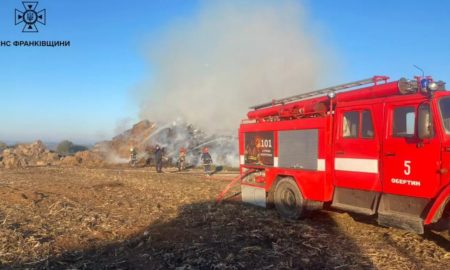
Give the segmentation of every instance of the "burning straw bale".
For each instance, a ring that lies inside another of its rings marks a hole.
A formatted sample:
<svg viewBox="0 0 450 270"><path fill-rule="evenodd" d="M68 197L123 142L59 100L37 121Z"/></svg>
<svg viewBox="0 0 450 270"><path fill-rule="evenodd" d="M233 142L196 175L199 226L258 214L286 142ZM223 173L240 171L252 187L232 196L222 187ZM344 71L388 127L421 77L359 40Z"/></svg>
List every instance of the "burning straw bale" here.
<svg viewBox="0 0 450 270"><path fill-rule="evenodd" d="M199 159L203 147L209 147L213 156L215 162L222 165L237 165L237 142L236 138L229 136L210 135L188 123L181 121L176 121L157 125L147 120L144 120L134 125L132 128L115 137L110 141L101 142L95 145L91 152L101 153L105 158L106 163L111 164L128 163L130 155L130 148L134 148L137 153L138 164L143 165L151 163L153 157L154 147L158 145L163 148L168 161L169 165L173 165L178 158L180 148L187 149L187 163L195 166L199 164Z"/></svg>
<svg viewBox="0 0 450 270"><path fill-rule="evenodd" d="M210 148L211 153L216 164L232 166L237 164L237 141L235 137L225 136L208 135L204 132L186 123L177 121L166 124L162 124L158 126L148 120L144 120L137 123L130 129L118 135L111 140L97 143L92 149L75 153L76 154L63 157L47 149L40 140L32 144L23 144L13 148L5 149L0 157L0 167L11 168L34 166L59 165L70 166L103 167L109 165L128 163L130 158L130 148L134 148L137 153L138 164L142 166L147 165L152 163L154 148L157 144L164 148L167 165L175 165L180 148L187 148L187 163L194 166L198 165L202 148L206 146Z"/></svg>
<svg viewBox="0 0 450 270"><path fill-rule="evenodd" d="M137 151L142 152L147 151L145 141L155 130L155 124L154 124L147 120L144 120L137 123L130 129L118 135L108 142L107 143L111 151L112 151L121 158L128 158L130 154L129 150L131 146L132 147L136 148Z"/></svg>

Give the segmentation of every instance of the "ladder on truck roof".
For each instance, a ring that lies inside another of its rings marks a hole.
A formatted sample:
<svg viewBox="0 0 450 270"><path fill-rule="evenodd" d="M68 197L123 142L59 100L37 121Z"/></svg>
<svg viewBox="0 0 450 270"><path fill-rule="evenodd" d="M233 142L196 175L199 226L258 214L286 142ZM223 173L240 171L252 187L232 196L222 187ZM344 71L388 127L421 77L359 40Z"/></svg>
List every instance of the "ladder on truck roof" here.
<svg viewBox="0 0 450 270"><path fill-rule="evenodd" d="M370 84L372 83L376 85L378 81L383 81L386 83L389 77L385 76L374 76L374 77L349 83L347 83L318 90L306 93L295 95L290 97L284 98L277 100L274 99L273 101L257 105L250 107L250 109L258 110L259 109L276 105L288 103L315 96L327 94L331 92L335 92L352 88L363 85Z"/></svg>

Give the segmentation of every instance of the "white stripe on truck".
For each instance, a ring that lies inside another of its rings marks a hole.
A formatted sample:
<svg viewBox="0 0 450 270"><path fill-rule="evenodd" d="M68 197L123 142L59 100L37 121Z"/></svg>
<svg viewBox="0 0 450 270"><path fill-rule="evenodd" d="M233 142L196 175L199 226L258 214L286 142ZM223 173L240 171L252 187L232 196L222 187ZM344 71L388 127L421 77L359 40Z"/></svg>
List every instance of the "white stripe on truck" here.
<svg viewBox="0 0 450 270"><path fill-rule="evenodd" d="M378 160L376 159L369 159L347 158L335 158L335 170L346 171L356 172L373 173L378 173Z"/></svg>
<svg viewBox="0 0 450 270"><path fill-rule="evenodd" d="M318 159L317 162L317 171L325 171L325 159Z"/></svg>

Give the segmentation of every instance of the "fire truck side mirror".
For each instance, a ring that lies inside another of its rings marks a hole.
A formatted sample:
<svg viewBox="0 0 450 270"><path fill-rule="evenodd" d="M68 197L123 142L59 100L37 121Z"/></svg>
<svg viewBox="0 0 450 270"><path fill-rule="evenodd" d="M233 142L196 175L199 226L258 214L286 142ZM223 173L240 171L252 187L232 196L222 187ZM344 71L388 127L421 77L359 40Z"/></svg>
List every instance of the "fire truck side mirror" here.
<svg viewBox="0 0 450 270"><path fill-rule="evenodd" d="M433 127L432 123L433 123L431 115L430 108L429 104L423 104L419 106L418 115L418 135L420 139L424 139L431 138L434 136L433 131Z"/></svg>

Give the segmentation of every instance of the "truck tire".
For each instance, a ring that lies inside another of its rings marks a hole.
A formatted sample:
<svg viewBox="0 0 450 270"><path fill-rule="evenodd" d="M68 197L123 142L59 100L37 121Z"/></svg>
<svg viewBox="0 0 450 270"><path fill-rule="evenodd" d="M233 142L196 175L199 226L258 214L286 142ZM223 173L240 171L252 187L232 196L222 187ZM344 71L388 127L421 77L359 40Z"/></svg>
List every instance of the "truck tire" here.
<svg viewBox="0 0 450 270"><path fill-rule="evenodd" d="M295 181L291 178L285 178L280 179L277 184L275 189L274 198L274 203L277 210L280 215L284 218L294 220L301 218L305 216L305 201Z"/></svg>

